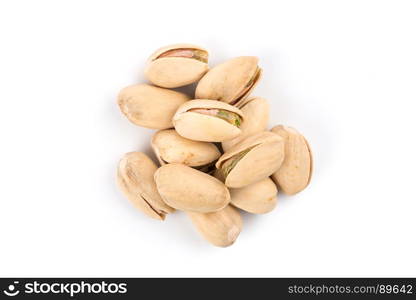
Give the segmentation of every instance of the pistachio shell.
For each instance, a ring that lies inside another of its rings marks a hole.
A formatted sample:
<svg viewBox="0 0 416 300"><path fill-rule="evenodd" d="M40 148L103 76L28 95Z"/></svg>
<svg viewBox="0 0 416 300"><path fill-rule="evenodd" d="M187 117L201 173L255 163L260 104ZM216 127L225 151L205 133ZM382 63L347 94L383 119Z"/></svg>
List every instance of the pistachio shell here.
<svg viewBox="0 0 416 300"><path fill-rule="evenodd" d="M270 106L267 100L263 98L258 97L254 97L247 100L240 108L244 115L244 121L240 127L242 133L234 139L222 142L222 147L224 151L226 151L239 142L245 138L249 136L266 130L269 120Z"/></svg>
<svg viewBox="0 0 416 300"><path fill-rule="evenodd" d="M309 145L305 138L297 131L293 128L279 125L270 130L283 138L285 142L285 158L281 166L272 176L272 178L285 194L291 195L295 194L306 188L311 179L313 164L311 150Z"/></svg>
<svg viewBox="0 0 416 300"><path fill-rule="evenodd" d="M156 219L163 220L165 219L165 215L174 211L174 209L167 205L162 199L157 191L155 182L153 177L157 168L153 161L143 153L139 152L127 153L120 161L118 167L117 180L119 187L124 195L132 202L134 206L149 216Z"/></svg>
<svg viewBox="0 0 416 300"><path fill-rule="evenodd" d="M282 137L270 132L262 132L248 137L230 149L222 155L216 164L217 169L216 176L223 179L227 187L234 188L240 188L256 182L270 176L279 168L282 163L284 156L284 143ZM228 163L234 162L226 173L224 171Z"/></svg>
<svg viewBox="0 0 416 300"><path fill-rule="evenodd" d="M268 177L264 179L239 189L230 189L231 200L231 204L236 207L250 213L258 214L262 214L267 213L271 211L275 208L277 201L277 196L278 192L276 186L272 180Z"/></svg>
<svg viewBox="0 0 416 300"><path fill-rule="evenodd" d="M132 123L145 127L155 129L164 129L173 127L172 118L179 106L189 100L188 96L182 93L149 85L145 84L139 84L124 88L120 93L118 97L118 103L121 110Z"/></svg>
<svg viewBox="0 0 416 300"><path fill-rule="evenodd" d="M204 213L217 211L225 207L230 201L230 195L228 190L222 182L209 175L182 164L166 164L158 169L154 175L158 191L164 201L174 208L186 211L200 212Z"/></svg>
<svg viewBox="0 0 416 300"><path fill-rule="evenodd" d="M237 108L222 102L213 100L196 99L185 103L179 107L173 118L173 123L178 134L184 137L192 140L212 142L219 142L231 139L242 133L239 127L230 123L223 119L213 115L207 115L190 110L200 109L217 110L228 111L238 116L244 121L244 114Z"/></svg>
<svg viewBox="0 0 416 300"><path fill-rule="evenodd" d="M159 49L150 56L145 71L145 75L153 84L167 88L174 88L190 84L199 80L209 69L207 64L208 56L208 51L198 46L190 44L174 44Z"/></svg>
<svg viewBox="0 0 416 300"><path fill-rule="evenodd" d="M204 166L211 163L219 158L221 154L217 147L211 143L190 140L180 136L174 129L169 129L167 130L163 130L156 132L152 139L152 147L157 157L162 165L169 163L181 163L193 167Z"/></svg>
<svg viewBox="0 0 416 300"><path fill-rule="evenodd" d="M196 90L195 98L219 100L234 105L241 101L243 101L251 92L260 80L262 71L258 66L258 58L250 56L241 56L229 60L211 69L198 83Z"/></svg>
<svg viewBox="0 0 416 300"><path fill-rule="evenodd" d="M226 247L232 245L236 240L242 229L243 222L240 213L234 208L229 205L219 211L205 214L201 213L189 212L187 213L193 223L199 232L207 241L216 246L221 247Z"/></svg>

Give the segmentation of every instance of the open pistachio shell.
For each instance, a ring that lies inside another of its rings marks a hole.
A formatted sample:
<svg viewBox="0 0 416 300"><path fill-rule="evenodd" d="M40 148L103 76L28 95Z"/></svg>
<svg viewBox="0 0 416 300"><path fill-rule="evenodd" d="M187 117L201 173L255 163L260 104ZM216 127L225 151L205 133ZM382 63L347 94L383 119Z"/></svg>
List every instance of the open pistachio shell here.
<svg viewBox="0 0 416 300"><path fill-rule="evenodd" d="M167 88L174 88L190 84L199 80L208 70L208 51L201 47L190 44L174 44L159 49L150 56L145 71L145 75L153 84Z"/></svg>
<svg viewBox="0 0 416 300"><path fill-rule="evenodd" d="M273 210L277 203L277 197L278 191L273 181L268 177L264 179L239 189L230 189L231 199L231 204L236 207L250 213L258 214L262 214L267 213Z"/></svg>
<svg viewBox="0 0 416 300"><path fill-rule="evenodd" d="M313 164L311 149L305 138L297 131L293 128L279 125L272 128L271 131L282 137L285 142L285 157L281 166L272 176L272 178L284 193L290 195L296 194L306 188L311 179Z"/></svg>
<svg viewBox="0 0 416 300"><path fill-rule="evenodd" d="M270 176L279 168L282 163L284 156L284 142L282 138L276 134L269 132L262 132L248 137L224 153L216 163L217 170L215 176L223 181L227 187L234 188L240 188L256 182Z"/></svg>
<svg viewBox="0 0 416 300"><path fill-rule="evenodd" d="M132 202L134 206L149 216L156 219L163 220L165 219L165 215L174 211L174 209L166 204L162 199L157 191L154 176L157 167L153 161L143 153L139 152L132 152L124 155L124 156L119 163L117 175L117 180L119 187L124 195Z"/></svg>
<svg viewBox="0 0 416 300"><path fill-rule="evenodd" d="M169 163L181 163L193 167L201 167L212 163L220 157L221 153L215 145L211 143L190 140L180 136L174 129L169 129L165 130L162 130L155 133L152 139L152 147L161 165Z"/></svg>
<svg viewBox="0 0 416 300"><path fill-rule="evenodd" d="M154 175L158 191L164 201L174 208L186 211L200 212L204 213L218 211L230 203L230 195L228 190L222 182L211 176L195 169L182 164L175 164L167 164L159 168Z"/></svg>
<svg viewBox="0 0 416 300"><path fill-rule="evenodd" d="M196 89L195 98L204 99L210 99L219 100L236 106L248 96L260 80L262 71L258 66L258 58L250 56L240 56L227 61L211 69L199 82Z"/></svg>
<svg viewBox="0 0 416 300"><path fill-rule="evenodd" d="M197 99L186 102L179 107L173 118L173 123L177 132L182 136L191 140L211 142L220 142L231 139L241 134L241 129L239 128L244 121L244 115L239 109L223 102L212 100Z"/></svg>
<svg viewBox="0 0 416 300"><path fill-rule="evenodd" d="M231 140L226 141L222 143L222 147L224 151L226 151L239 142L245 138L249 136L266 130L269 120L270 106L267 100L263 98L258 97L254 97L247 100L240 108L244 115L244 121L241 125L240 128L242 132L240 135Z"/></svg>
<svg viewBox="0 0 416 300"><path fill-rule="evenodd" d="M120 109L127 118L133 123L137 125L153 129L164 129L173 127L172 118L179 106L189 100L188 96L182 93L145 84L137 84L122 89L118 97L118 102Z"/></svg>
<svg viewBox="0 0 416 300"><path fill-rule="evenodd" d="M199 232L207 241L216 246L221 247L226 247L233 244L241 232L243 223L240 213L234 208L229 205L219 211L205 214L201 213L189 212L187 213L193 223Z"/></svg>

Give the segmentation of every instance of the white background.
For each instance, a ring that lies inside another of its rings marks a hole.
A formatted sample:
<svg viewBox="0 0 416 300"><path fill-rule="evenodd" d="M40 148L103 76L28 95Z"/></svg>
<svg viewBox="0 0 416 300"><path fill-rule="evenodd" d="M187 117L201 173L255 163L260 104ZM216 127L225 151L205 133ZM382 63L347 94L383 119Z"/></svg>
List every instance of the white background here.
<svg viewBox="0 0 416 300"><path fill-rule="evenodd" d="M416 9L414 1L185 1L2 1L0 5L0 245L0 276L416 276L416 198L415 193L416 139ZM144 81L142 72L145 61L152 51L164 44L187 42L203 45L211 51L211 66L235 56L254 55L259 57L265 75L253 94L269 99L272 104L271 126L281 123L294 126L308 138L315 154L315 171L312 183L305 191L293 197L281 196L276 210L264 216L244 215L244 229L237 242L231 247L224 249L213 247L201 239L183 213L169 216L164 223L147 218L122 197L115 184L115 171L118 160L125 152L137 150L150 152L148 141L154 131L133 126L119 111L115 101L118 91L125 86Z"/></svg>

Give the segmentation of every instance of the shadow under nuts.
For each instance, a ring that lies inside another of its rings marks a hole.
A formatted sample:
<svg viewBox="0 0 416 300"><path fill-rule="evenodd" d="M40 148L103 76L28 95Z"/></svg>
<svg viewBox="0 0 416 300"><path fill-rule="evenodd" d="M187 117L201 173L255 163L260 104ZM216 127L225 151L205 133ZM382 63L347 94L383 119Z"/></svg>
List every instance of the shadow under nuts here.
<svg viewBox="0 0 416 300"><path fill-rule="evenodd" d="M162 199L158 193L154 179L154 174L157 169L157 167L152 160L143 153L139 152L126 153L119 163L117 175L117 181L120 188L124 195L131 201L134 206L149 216L155 219L163 220L165 219L165 215L174 211L174 209L166 204Z"/></svg>
<svg viewBox="0 0 416 300"><path fill-rule="evenodd" d="M146 77L154 84L166 88L174 88L190 84L199 80L208 70L208 51L198 46L189 44L176 44L161 48L150 56L145 72Z"/></svg>
<svg viewBox="0 0 416 300"><path fill-rule="evenodd" d="M180 210L198 212L204 213L218 211L230 203L230 195L228 190L224 184L212 176L182 164L166 164L158 169L154 176L158 190L163 200L172 207Z"/></svg>

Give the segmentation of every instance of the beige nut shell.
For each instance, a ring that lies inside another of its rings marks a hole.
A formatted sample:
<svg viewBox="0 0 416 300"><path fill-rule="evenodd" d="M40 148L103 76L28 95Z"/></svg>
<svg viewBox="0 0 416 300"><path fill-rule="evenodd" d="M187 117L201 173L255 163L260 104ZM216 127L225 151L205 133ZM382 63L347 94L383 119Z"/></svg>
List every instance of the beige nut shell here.
<svg viewBox="0 0 416 300"><path fill-rule="evenodd" d="M192 212L187 213L195 227L202 236L205 239L212 244L219 247L228 247L234 243L242 230L243 221L239 211L229 205L219 211L205 214Z"/></svg>
<svg viewBox="0 0 416 300"><path fill-rule="evenodd" d="M312 153L309 145L305 138L297 131L293 128L281 125L277 125L270 130L283 138L285 142L285 158L281 166L272 176L272 178L284 193L290 195L296 194L306 188L311 179L313 166Z"/></svg>
<svg viewBox="0 0 416 300"><path fill-rule="evenodd" d="M221 101L232 104L236 104L235 101L241 96L240 93L250 81L256 73L258 66L258 58L251 56L241 56L229 60L211 69L199 82L196 89L195 98L204 99L212 99ZM260 79L261 75L261 69L260 72L259 77L250 89L238 101L243 101L252 91Z"/></svg>
<svg viewBox="0 0 416 300"><path fill-rule="evenodd" d="M243 122L240 127L242 133L234 139L222 142L222 147L225 152L240 141L249 136L260 132L265 131L268 125L270 112L270 107L269 103L266 99L258 97L254 97L249 99L248 99L240 109L243 113L245 118Z"/></svg>
<svg viewBox="0 0 416 300"><path fill-rule="evenodd" d="M153 137L151 143L153 149L161 165L168 163L181 163L193 167L203 166L213 162L219 158L221 154L217 147L212 143L189 140L181 136L173 129L168 129L156 132Z"/></svg>
<svg viewBox="0 0 416 300"><path fill-rule="evenodd" d="M264 179L239 189L230 189L231 200L231 204L236 207L250 213L258 214L262 214L267 213L273 210L277 203L277 197L278 191L276 186L274 182L268 177Z"/></svg>
<svg viewBox="0 0 416 300"><path fill-rule="evenodd" d="M174 88L190 84L199 80L208 70L208 63L200 61L196 59L183 57L158 57L165 52L176 49L192 49L208 52L207 50L199 46L190 44L175 44L160 48L149 57L145 70L145 75L147 79L157 86L168 88Z"/></svg>
<svg viewBox="0 0 416 300"><path fill-rule="evenodd" d="M155 174L155 179L158 190L163 200L171 206L180 210L206 213L220 210L230 203L230 195L228 190L222 182L209 175L182 164L166 164L158 169Z"/></svg>
<svg viewBox="0 0 416 300"><path fill-rule="evenodd" d="M214 116L206 115L194 112L189 112L189 110L197 108L220 109L230 111L239 115L244 123L244 114L237 108L220 101L201 99L195 99L185 103L179 107L173 118L173 124L177 132L182 136L191 140L211 142L220 142L231 139L241 134L240 128L231 124L226 121Z"/></svg>
<svg viewBox="0 0 416 300"><path fill-rule="evenodd" d="M154 174L157 168L155 164L146 154L139 152L132 152L124 155L124 157L120 160L117 173L117 182L119 187L122 192L131 202L138 209L154 219L163 220L165 219L165 215L174 211L174 209L167 205L162 199L157 191L154 179Z"/></svg>
<svg viewBox="0 0 416 300"><path fill-rule="evenodd" d="M139 84L126 87L119 93L118 102L120 109L127 118L133 123L137 125L153 129L165 129L173 127L172 118L179 106L190 99L188 96L182 93L166 89L145 84Z"/></svg>
<svg viewBox="0 0 416 300"><path fill-rule="evenodd" d="M240 188L256 182L270 176L272 174L279 168L283 161L284 157L284 140L279 136L270 132L262 132L248 137L230 149L222 155L216 164L217 169L220 169L225 161L245 150L253 147L236 165L231 171L225 179L225 186L232 188Z"/></svg>

